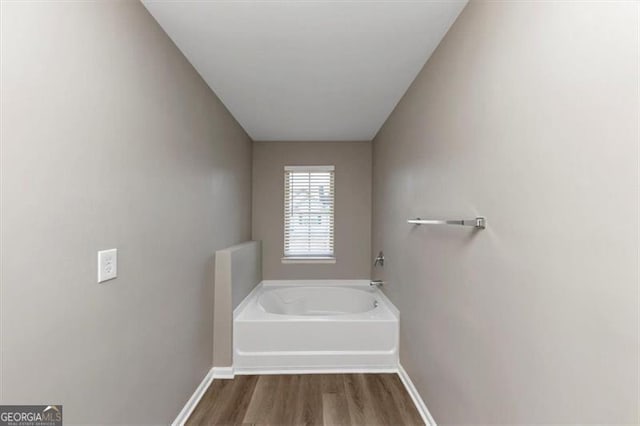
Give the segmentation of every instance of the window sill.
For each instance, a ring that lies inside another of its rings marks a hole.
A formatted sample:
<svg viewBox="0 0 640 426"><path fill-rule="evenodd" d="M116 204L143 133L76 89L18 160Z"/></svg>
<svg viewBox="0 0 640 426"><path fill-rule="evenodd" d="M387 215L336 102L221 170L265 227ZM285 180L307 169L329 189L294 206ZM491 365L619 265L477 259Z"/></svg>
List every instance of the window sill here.
<svg viewBox="0 0 640 426"><path fill-rule="evenodd" d="M335 257L282 257L280 261L284 264L335 264L336 260Z"/></svg>

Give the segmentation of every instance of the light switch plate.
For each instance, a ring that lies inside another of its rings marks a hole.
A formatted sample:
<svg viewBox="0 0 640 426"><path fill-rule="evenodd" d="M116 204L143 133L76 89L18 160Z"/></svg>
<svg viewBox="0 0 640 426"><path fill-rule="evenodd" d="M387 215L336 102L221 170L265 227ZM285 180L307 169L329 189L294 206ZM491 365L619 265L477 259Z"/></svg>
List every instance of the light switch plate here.
<svg viewBox="0 0 640 426"><path fill-rule="evenodd" d="M98 283L113 279L117 277L117 249L109 249L109 250L98 251Z"/></svg>

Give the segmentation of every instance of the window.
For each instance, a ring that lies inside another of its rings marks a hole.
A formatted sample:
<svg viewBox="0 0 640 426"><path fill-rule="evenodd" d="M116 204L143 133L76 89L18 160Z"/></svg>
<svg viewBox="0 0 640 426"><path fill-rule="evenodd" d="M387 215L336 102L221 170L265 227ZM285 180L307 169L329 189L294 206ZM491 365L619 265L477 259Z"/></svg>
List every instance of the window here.
<svg viewBox="0 0 640 426"><path fill-rule="evenodd" d="M286 166L284 173L284 263L293 262L335 262L334 255L334 166Z"/></svg>

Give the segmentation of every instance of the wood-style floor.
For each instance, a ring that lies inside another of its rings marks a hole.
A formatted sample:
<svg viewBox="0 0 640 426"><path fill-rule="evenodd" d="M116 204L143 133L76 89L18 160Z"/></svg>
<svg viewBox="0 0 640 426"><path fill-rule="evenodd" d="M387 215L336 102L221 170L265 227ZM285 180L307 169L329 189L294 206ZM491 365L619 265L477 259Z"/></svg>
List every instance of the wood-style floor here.
<svg viewBox="0 0 640 426"><path fill-rule="evenodd" d="M231 380L215 379L187 421L187 426L198 425L423 425L421 418L398 376L394 374L315 374L311 375L281 375L237 376Z"/></svg>

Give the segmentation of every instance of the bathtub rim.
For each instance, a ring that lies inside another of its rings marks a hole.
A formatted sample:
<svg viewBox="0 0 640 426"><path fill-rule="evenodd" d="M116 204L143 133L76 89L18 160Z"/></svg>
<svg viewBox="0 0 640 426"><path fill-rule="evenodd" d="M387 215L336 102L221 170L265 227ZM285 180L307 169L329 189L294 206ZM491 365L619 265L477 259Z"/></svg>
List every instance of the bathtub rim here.
<svg viewBox="0 0 640 426"><path fill-rule="evenodd" d="M257 296L257 307L264 309L267 313L286 316L300 316L329 317L344 316L369 313L375 309L381 301L376 292L352 286L281 286L277 287L263 286L261 291ZM301 298L305 298L304 305L308 303L312 305L320 299L335 307L334 303L340 305L346 301L349 308L334 310L329 309L321 313L281 312L289 300L293 303L300 303Z"/></svg>
<svg viewBox="0 0 640 426"><path fill-rule="evenodd" d="M257 303L257 293L263 288L275 288L291 286L297 286L320 287L324 286L331 287L341 287L363 289L371 290L370 279L347 280L333 279L324 279L322 280L263 280L255 286L252 290L233 311L233 321L239 320L244 321L336 321L344 320L353 321L388 321L393 319L375 318L357 318L363 316L367 313L347 314L332 316L322 316L316 317L310 316L288 315L265 313L266 317L258 319L248 318L238 318L244 311L251 302ZM397 322L400 318L400 313L397 308L380 288L376 288L372 293L378 297L383 301L385 309L389 311Z"/></svg>

